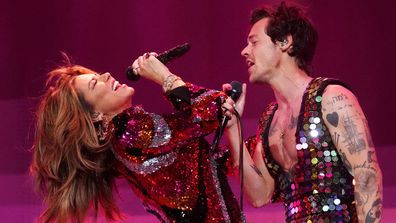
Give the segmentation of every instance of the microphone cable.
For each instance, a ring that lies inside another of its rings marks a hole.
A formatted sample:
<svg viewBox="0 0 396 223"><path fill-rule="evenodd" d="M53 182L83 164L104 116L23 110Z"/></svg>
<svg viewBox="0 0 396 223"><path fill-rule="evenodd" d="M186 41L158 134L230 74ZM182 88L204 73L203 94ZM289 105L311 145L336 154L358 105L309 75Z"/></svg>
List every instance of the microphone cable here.
<svg viewBox="0 0 396 223"><path fill-rule="evenodd" d="M239 148L239 169L240 187L240 206L242 213L243 211L243 194L244 184L243 186L244 180L244 163L243 159L244 151L244 146L243 148L244 143L243 139L244 139L243 131L243 127L240 115L236 109L234 109L235 113L236 118L237 116L237 121L239 133L239 143L240 141Z"/></svg>
<svg viewBox="0 0 396 223"><path fill-rule="evenodd" d="M242 124L240 115L236 109L234 109L236 118L237 118L237 122L239 135L239 148L240 152L239 153L239 168L240 188L240 203L241 215L244 216L243 209L243 194L244 184L243 186L244 178L244 163L243 159L244 151L243 147L244 143L243 138L244 140L243 129L243 124ZM220 127L216 133L216 134L213 140L211 152L211 155L217 150L219 142L223 132Z"/></svg>

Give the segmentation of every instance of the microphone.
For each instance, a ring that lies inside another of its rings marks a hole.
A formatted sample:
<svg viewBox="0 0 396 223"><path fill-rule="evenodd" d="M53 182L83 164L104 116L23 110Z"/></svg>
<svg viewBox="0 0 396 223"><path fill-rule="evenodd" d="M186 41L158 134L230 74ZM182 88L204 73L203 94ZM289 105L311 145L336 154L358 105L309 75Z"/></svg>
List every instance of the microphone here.
<svg viewBox="0 0 396 223"><path fill-rule="evenodd" d="M220 139L223 134L224 129L226 126L228 122L228 117L224 115L224 116L218 129L217 128L216 134L213 140L212 147L212 152L213 152L217 149ZM235 101L237 101L240 96L242 92L242 85L240 82L236 81L232 81L231 83L232 89L225 92L225 93Z"/></svg>
<svg viewBox="0 0 396 223"><path fill-rule="evenodd" d="M232 100L236 102L239 98L242 92L242 85L240 82L236 81L232 81L231 83L232 89L225 92ZM222 122L220 126L220 136L221 136L223 131L227 124L228 120L229 120L227 116L224 116Z"/></svg>
<svg viewBox="0 0 396 223"><path fill-rule="evenodd" d="M172 60L179 57L183 55L190 49L190 45L188 43L184 43L184 44L179 45L169 50L163 52L159 54L156 58L164 64L166 64ZM126 73L127 78L132 81L136 81L140 79L140 75L135 73L132 67L133 66L128 66Z"/></svg>

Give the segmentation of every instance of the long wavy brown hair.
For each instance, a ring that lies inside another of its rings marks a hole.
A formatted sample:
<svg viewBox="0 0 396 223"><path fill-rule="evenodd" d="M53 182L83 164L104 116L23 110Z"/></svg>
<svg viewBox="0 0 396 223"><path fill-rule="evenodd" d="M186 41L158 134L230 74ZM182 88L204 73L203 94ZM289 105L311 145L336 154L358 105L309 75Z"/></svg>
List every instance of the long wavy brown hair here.
<svg viewBox="0 0 396 223"><path fill-rule="evenodd" d="M81 74L92 73L96 72L81 66L72 65L69 59L67 64L48 73L47 85L46 91L42 97L36 113L36 124L35 141L33 147L33 158L30 169L37 190L43 194L46 208L40 217L38 222L83 222L90 212L90 210L94 210L94 218L96 222L99 209L103 211L106 217L111 222L122 218L113 196L116 173L114 166L115 160L110 148L110 143L99 143L99 142L91 116L92 112L92 106L88 105L84 99L74 86L75 77Z"/></svg>

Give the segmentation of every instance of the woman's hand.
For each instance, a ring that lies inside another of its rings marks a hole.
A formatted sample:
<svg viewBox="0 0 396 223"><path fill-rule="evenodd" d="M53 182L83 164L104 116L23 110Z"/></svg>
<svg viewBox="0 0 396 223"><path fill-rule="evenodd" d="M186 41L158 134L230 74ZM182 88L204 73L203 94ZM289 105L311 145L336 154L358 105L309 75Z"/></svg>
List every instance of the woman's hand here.
<svg viewBox="0 0 396 223"><path fill-rule="evenodd" d="M173 89L180 86L185 85L185 84L181 78L177 76L170 72L168 68L160 61L156 58L159 54L152 52L150 53L146 53L136 59L132 65L134 72L140 75L145 78L150 80L162 86L165 92Z"/></svg>
<svg viewBox="0 0 396 223"><path fill-rule="evenodd" d="M235 115L235 111L237 111L240 116L242 116L244 108L245 103L246 89L246 85L245 82L242 86L242 91L240 96L236 103L230 98L232 97L227 97L226 101L223 103L222 107L225 117L226 115L229 119L229 120L227 124L227 128L229 128L237 124L237 119ZM233 87L228 83L222 85L222 88L224 92L230 91Z"/></svg>
<svg viewBox="0 0 396 223"><path fill-rule="evenodd" d="M132 67L135 73L139 74L139 75L156 83L162 86L162 85L164 81L168 76L172 74L167 67L155 57L159 55L156 53L152 52L150 53L146 53L141 56L140 56L133 62Z"/></svg>

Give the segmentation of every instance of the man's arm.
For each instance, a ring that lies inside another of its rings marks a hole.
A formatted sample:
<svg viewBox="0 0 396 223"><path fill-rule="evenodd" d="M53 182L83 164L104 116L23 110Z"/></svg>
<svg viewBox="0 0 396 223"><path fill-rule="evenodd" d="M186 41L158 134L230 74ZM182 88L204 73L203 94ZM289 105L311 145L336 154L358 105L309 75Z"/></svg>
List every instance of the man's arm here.
<svg viewBox="0 0 396 223"><path fill-rule="evenodd" d="M249 145L249 149L244 142L243 145L243 155L244 191L251 205L255 207L260 207L267 203L271 200L274 189L275 182L269 173L264 162L262 154L262 142L258 140L259 136L255 141L254 145ZM240 136L239 131L240 129L235 116L231 116L229 121L225 130L225 134L227 138L230 149L232 162L235 169L239 169L240 143ZM236 104L231 98L227 98L225 103L222 105L228 115L233 112L235 108L242 117L244 108L246 92L246 84L243 84L242 89L242 93ZM223 91L231 90L231 85L227 84L223 84Z"/></svg>
<svg viewBox="0 0 396 223"><path fill-rule="evenodd" d="M244 191L250 204L254 207L260 207L270 202L274 191L275 183L274 179L271 176L264 162L262 154L262 145L261 141L258 141L254 148L249 148L249 152L244 142L243 148L244 147L243 157L244 187ZM232 158L231 158L235 168L239 168L239 133L237 125L227 128L225 134L228 140L230 148Z"/></svg>
<svg viewBox="0 0 396 223"><path fill-rule="evenodd" d="M334 143L337 148L346 168L354 176L355 182L355 198L357 211L359 222L371 223L374 222L380 222L382 210L382 174L379 167L374 146L371 137L367 121L361 108L355 96L350 91L343 87L338 85L329 85L326 89L323 95L322 108L323 117L326 125L329 129Z"/></svg>

